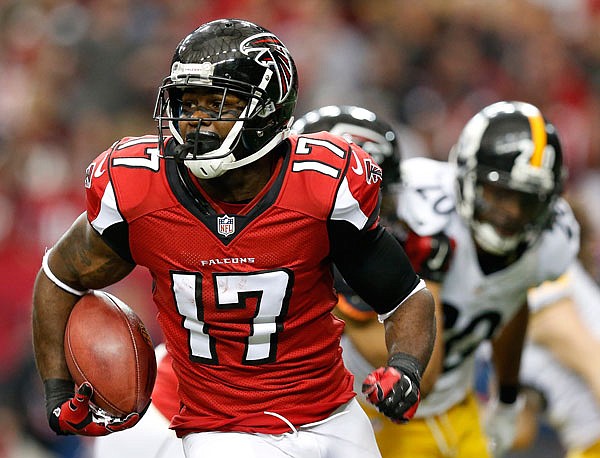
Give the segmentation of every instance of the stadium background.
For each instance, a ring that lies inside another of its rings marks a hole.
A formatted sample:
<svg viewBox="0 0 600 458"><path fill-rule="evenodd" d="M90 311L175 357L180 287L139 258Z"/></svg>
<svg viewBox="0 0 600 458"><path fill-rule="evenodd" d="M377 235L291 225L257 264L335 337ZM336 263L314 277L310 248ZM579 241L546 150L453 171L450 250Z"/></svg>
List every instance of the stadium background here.
<svg viewBox="0 0 600 458"><path fill-rule="evenodd" d="M45 248L51 245L83 208L83 175L87 163L121 136L156 132L152 117L157 87L168 71L171 55L178 41L198 24L224 16L249 19L273 31L286 43L300 68L300 93L297 115L328 103L359 104L392 119L400 129L403 153L444 159L466 120L485 105L500 99L519 99L534 103L556 124L562 137L569 173L567 193L587 206L594 227L594 249L587 253L600 265L600 213L594 207L600 194L600 0L300 0L179 0L170 3L164 0L0 0L0 313L0 457L85 457L85 443L75 438L55 438L49 434L31 355L30 321L32 284ZM158 342L160 335L153 322L154 309L149 300L149 280L144 272L136 272L132 279L111 289L138 310ZM535 449L512 455L516 457L561 456L552 435L545 428Z"/></svg>

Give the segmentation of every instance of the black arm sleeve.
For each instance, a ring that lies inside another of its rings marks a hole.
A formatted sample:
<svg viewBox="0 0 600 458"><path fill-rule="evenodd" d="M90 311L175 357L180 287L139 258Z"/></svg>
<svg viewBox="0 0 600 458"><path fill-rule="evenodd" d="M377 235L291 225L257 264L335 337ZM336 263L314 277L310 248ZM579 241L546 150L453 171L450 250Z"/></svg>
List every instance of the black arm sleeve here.
<svg viewBox="0 0 600 458"><path fill-rule="evenodd" d="M419 279L412 267L409 260L397 239L381 226L369 231L359 231L350 223L343 221L329 221L329 232L331 252L332 258L342 276L352 289L379 314L384 314L392 310L409 295L412 290L417 286Z"/></svg>
<svg viewBox="0 0 600 458"><path fill-rule="evenodd" d="M124 260L132 264L136 264L132 257L129 245L128 225L126 221L111 225L105 229L103 233L100 235L104 242Z"/></svg>

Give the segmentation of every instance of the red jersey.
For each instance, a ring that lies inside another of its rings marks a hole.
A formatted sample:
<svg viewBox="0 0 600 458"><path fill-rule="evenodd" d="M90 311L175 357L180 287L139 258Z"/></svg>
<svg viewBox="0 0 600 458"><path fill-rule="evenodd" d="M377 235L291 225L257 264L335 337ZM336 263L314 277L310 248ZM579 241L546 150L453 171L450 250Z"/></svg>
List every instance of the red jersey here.
<svg viewBox="0 0 600 458"><path fill-rule="evenodd" d="M161 346L161 352L157 356L157 372L156 381L152 393L152 403L163 416L169 420L179 412L180 405L177 393L178 385L177 378L172 367L172 359L164 347Z"/></svg>
<svg viewBox="0 0 600 458"><path fill-rule="evenodd" d="M293 136L278 148L289 148L267 186L249 204L236 206L215 202L199 189L185 166L159 156L156 136L123 139L98 157L86 171L88 221L101 235L126 229L126 249L119 250L137 264L148 268L154 280L153 298L158 309L158 317L179 383L180 412L171 421L179 436L189 432L223 430L279 434L290 430L282 420L265 412L276 413L297 426L321 420L353 397L352 376L344 367L339 344L344 324L330 313L336 304L329 245L328 221L346 220L362 231L376 226L381 170L364 151L340 138L323 132L299 137Z"/></svg>

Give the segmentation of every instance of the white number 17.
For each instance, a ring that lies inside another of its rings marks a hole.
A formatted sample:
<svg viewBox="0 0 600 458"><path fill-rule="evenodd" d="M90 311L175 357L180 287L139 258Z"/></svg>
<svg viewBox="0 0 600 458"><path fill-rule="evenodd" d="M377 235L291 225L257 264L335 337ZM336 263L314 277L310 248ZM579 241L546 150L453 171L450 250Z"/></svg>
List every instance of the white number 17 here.
<svg viewBox="0 0 600 458"><path fill-rule="evenodd" d="M225 313L232 310L243 309L248 306L248 298L256 302L256 310L250 322L250 331L247 337L243 360L243 364L254 365L275 361L277 345L277 335L282 329L282 324L287 312L293 279L293 273L286 269L246 273L225 273L213 274L213 283L215 291L216 309ZM204 322L205 305L202 301L203 276L195 272L173 272L171 276L174 295L178 311L184 318L183 325L188 331L192 360L209 364L218 364L215 337L211 335L211 326Z"/></svg>

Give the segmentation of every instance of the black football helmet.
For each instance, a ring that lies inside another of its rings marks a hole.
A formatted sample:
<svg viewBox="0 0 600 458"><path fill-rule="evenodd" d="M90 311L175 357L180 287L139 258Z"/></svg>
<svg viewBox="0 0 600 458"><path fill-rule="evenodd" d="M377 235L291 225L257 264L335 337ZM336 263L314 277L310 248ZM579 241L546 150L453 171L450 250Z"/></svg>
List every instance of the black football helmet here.
<svg viewBox="0 0 600 458"><path fill-rule="evenodd" d="M475 115L465 126L457 143L450 152L450 162L456 166L457 176L457 210L469 224L478 245L488 252L499 255L505 255L516 249L521 242L533 243L551 219L553 203L561 192L565 173L563 168L562 149L555 127L545 119L539 109L531 104L515 101L502 101L488 106ZM520 233L509 237L500 235L492 225L478 219L478 214L483 205L481 187L484 182L522 193L528 204L528 221Z"/></svg>
<svg viewBox="0 0 600 458"><path fill-rule="evenodd" d="M159 90L154 115L157 121L161 148L164 148L164 134L167 128L178 144L170 156L161 151L165 157L172 157L183 162L198 178L213 178L221 175L228 170L243 166L265 155L288 136L297 99L298 77L294 61L285 45L271 32L253 23L241 20L225 19L210 22L201 26L182 40L176 48L172 61L170 75L165 78ZM207 121L230 121L234 125L227 137L222 139L215 134L201 131L199 122L196 132L183 139L179 129L179 122L196 120L185 116L181 101L184 91L205 88L223 93L223 102L228 94L234 94L245 102L245 108L234 116L224 113L222 108L202 118Z"/></svg>
<svg viewBox="0 0 600 458"><path fill-rule="evenodd" d="M383 193L395 192L400 180L400 162L401 154L396 132L390 124L371 111L357 106L333 105L322 107L309 112L298 119L292 126L292 131L299 134L325 131L342 136L355 143L371 155L383 171Z"/></svg>

